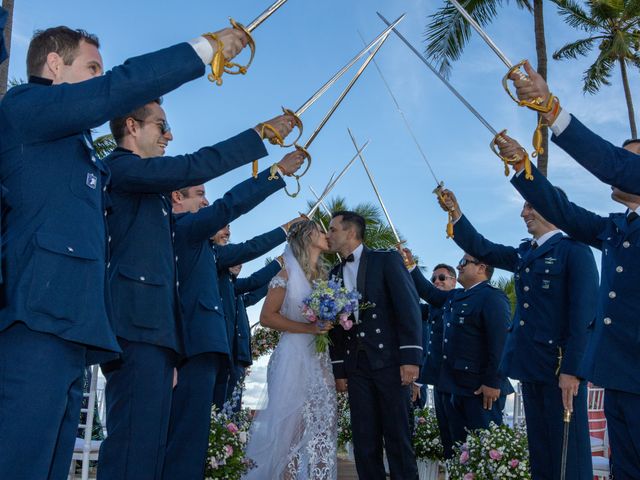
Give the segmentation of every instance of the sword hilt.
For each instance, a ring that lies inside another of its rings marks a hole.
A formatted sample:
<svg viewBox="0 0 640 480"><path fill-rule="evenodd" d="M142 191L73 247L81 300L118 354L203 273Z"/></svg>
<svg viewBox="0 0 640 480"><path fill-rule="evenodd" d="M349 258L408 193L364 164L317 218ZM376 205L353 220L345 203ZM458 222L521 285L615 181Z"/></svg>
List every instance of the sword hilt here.
<svg viewBox="0 0 640 480"><path fill-rule="evenodd" d="M223 84L222 76L225 72L232 75L245 74L252 63L255 55L255 51L256 47L254 39L248 29L230 17L230 22L233 28L244 32L247 37L247 44L250 49L250 57L247 65L241 65L227 59L224 55L223 49L224 45L215 34L210 33L205 35L213 39L217 44L217 49L210 64L211 68L211 72L208 76L209 80L219 86Z"/></svg>
<svg viewBox="0 0 640 480"><path fill-rule="evenodd" d="M572 412L571 410L565 409L564 411L563 418L563 422L565 423L569 423L571 422Z"/></svg>
<svg viewBox="0 0 640 480"><path fill-rule="evenodd" d="M298 144L294 144L295 148L299 151L303 153L304 157L308 160L306 167L300 175L293 173L295 174L289 175L294 178L296 182L296 190L293 194L289 192L285 185L285 192L289 197L295 198L299 194L301 187L300 183L300 179L306 174L309 169L311 165L312 157L308 151L305 147Z"/></svg>
<svg viewBox="0 0 640 480"><path fill-rule="evenodd" d="M437 186L432 192L438 197L438 201L441 207L447 212L448 216L448 221L446 226L446 230L447 238L454 239L453 217L453 213L452 209L448 208L445 203L445 199L442 191L444 187L444 182L440 181Z"/></svg>
<svg viewBox="0 0 640 480"><path fill-rule="evenodd" d="M520 100L515 96L509 87L508 81L511 74L515 73L522 79L528 79L528 77L520 68L528 61L525 59L510 68L503 78L502 83L503 87L513 101L520 106L524 106L541 113L547 113L551 111L553 107L553 95L550 96L546 103L543 98L539 97L532 100Z"/></svg>
<svg viewBox="0 0 640 480"><path fill-rule="evenodd" d="M497 134L492 140L490 144L490 148L496 156L500 158L504 164L505 169L504 172L505 176L509 176L509 166L514 165L524 160L525 179L529 180L533 180L530 158L526 151L522 150L523 157L516 155L512 157L506 157L500 154L498 147L498 143L504 144L506 142L501 136L506 133L506 129Z"/></svg>
<svg viewBox="0 0 640 480"><path fill-rule="evenodd" d="M275 145L275 144L279 145L284 148L288 148L297 144L298 141L301 137L303 133L303 123L299 116L293 111L287 108L283 107L282 106L282 110L284 114L292 116L294 119L294 126L298 128L298 136L289 144L285 144L280 137L280 141L271 141L271 143Z"/></svg>

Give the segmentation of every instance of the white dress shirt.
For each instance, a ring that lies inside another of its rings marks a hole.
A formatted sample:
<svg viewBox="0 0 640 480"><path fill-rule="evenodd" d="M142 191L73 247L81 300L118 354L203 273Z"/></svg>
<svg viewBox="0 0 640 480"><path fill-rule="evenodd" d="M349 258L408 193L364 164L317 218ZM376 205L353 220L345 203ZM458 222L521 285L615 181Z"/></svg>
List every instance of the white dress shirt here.
<svg viewBox="0 0 640 480"><path fill-rule="evenodd" d="M352 290L357 289L357 278L360 260L362 255L363 249L363 245L361 244L351 253L355 259L351 262L346 262L343 268L343 277L344 285L348 290ZM354 316L357 323L359 319L359 310L355 309Z"/></svg>

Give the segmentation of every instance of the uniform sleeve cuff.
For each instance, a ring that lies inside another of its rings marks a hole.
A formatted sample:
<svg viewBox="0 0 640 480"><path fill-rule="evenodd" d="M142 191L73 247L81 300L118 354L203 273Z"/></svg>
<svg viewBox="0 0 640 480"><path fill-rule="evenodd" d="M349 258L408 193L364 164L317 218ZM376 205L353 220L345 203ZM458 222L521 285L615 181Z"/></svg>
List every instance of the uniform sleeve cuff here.
<svg viewBox="0 0 640 480"><path fill-rule="evenodd" d="M550 128L555 136L561 135L563 131L567 128L571 120L571 116L570 113L563 109L559 113L554 122L550 127Z"/></svg>
<svg viewBox="0 0 640 480"><path fill-rule="evenodd" d="M208 40L204 36L200 36L188 42L194 49L196 53L201 59L205 65L209 65L213 59L214 51L212 46Z"/></svg>

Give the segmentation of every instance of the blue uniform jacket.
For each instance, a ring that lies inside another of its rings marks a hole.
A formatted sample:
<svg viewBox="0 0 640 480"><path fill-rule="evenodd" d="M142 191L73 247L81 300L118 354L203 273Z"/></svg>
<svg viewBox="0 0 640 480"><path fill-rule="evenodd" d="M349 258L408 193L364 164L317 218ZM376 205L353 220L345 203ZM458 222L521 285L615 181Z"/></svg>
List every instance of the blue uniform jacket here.
<svg viewBox="0 0 640 480"><path fill-rule="evenodd" d="M252 365L251 348L251 337L249 320L246 311L246 307L254 304L266 295L269 282L279 272L281 268L278 262L274 260L264 267L247 277L233 279L233 303L227 310L227 288L223 288L223 282L227 279L220 276L220 289L225 309L225 314L233 309L234 333L233 353L234 362L246 367Z"/></svg>
<svg viewBox="0 0 640 480"><path fill-rule="evenodd" d="M91 130L152 100L203 74L204 65L191 46L185 43L153 53L131 59L102 76L76 84L51 85L50 81L33 77L29 83L12 88L0 104L0 181L7 190L4 200L9 208L3 217L6 264L5 284L7 304L0 312L0 331L20 319L33 330L50 333L65 339L105 350L118 351L118 346L107 316L106 271L106 205L104 195L110 172L92 149Z"/></svg>
<svg viewBox="0 0 640 480"><path fill-rule="evenodd" d="M517 300L514 320L505 347L500 368L506 376L526 382L556 384L560 355L562 359L558 373L578 376L588 341L587 327L595 319L597 302L598 278L596 263L590 248L560 233L554 235L536 249L531 249L531 240L523 241L518 248L492 243L476 231L465 215L454 226L454 240L465 252L491 265L514 273Z"/></svg>
<svg viewBox="0 0 640 480"><path fill-rule="evenodd" d="M178 275L180 300L183 314L182 328L185 357L191 357L202 353L215 352L230 355L231 351L223 307L218 284L218 273L216 252L208 239L229 222L219 218L216 211L207 206L196 213L183 213L175 216L175 246L179 261ZM269 169L260 173L257 179L251 178L236 187L238 193L244 200L242 213L246 213L270 195L283 188L285 184L284 179L268 180ZM255 257L248 256L244 252L229 248L221 260L227 267L236 265ZM277 237L277 242L272 240L272 246L284 242L286 235L281 227L270 233L272 239ZM234 248L239 245L229 245Z"/></svg>
<svg viewBox="0 0 640 480"><path fill-rule="evenodd" d="M501 390L501 395L512 393L513 389L509 381L498 369L511 319L509 302L505 294L486 281L467 290L459 288L448 291L439 290L424 277L417 267L411 272L420 297L432 305L443 309L443 325L442 363L437 388L443 392L465 396L474 396L473 392L483 385Z"/></svg>
<svg viewBox="0 0 640 480"><path fill-rule="evenodd" d="M591 335L581 370L581 376L602 387L631 393L640 394L640 376L637 369L640 364L640 268L640 220L628 225L625 213L613 213L606 217L595 214L564 199L544 176L534 170L534 181L525 181L521 176L512 178L512 182L525 199L549 221L561 228L574 238L602 251L600 286L595 320L590 325Z"/></svg>
<svg viewBox="0 0 640 480"><path fill-rule="evenodd" d="M437 385L440 373L442 358L442 351L443 329L442 316L443 312L441 308L433 307L427 304L421 304L423 323L423 361L418 382L421 384Z"/></svg>
<svg viewBox="0 0 640 480"><path fill-rule="evenodd" d="M286 233L282 227L278 227L273 230L238 244L212 245L217 263L218 286L224 310L228 343L230 351L231 360L235 360L237 350L235 348L238 336L235 299L236 295L236 287L229 272L230 267L253 260L265 254L286 240ZM270 265L258 271L258 275L254 278L240 279L239 290L250 291L253 286L257 287L266 282L268 283L278 272L280 268L277 261L272 261ZM245 337L246 342L250 340Z"/></svg>
<svg viewBox="0 0 640 480"><path fill-rule="evenodd" d="M176 257L173 244L173 218L170 198L165 193L192 185L202 184L214 177L266 155L266 150L258 134L252 129L213 146L203 148L192 154L170 157L142 158L128 150L118 148L104 160L111 171L110 195L112 202L112 211L108 216L111 256L108 272L113 306L112 322L117 336L132 341L149 343L181 351L178 334L179 303L177 295ZM218 220L223 226L246 211L245 200L234 193L215 202L213 206Z"/></svg>
<svg viewBox="0 0 640 480"><path fill-rule="evenodd" d="M356 369L358 351L363 350L366 354L372 370L401 365L411 365L422 366L422 323L418 297L412 281L398 252L394 250L374 250L364 247L360 260L357 276L357 289L362 296L361 302L372 302L375 306L359 311L359 323L353 325L352 329L345 331L339 324L329 332L332 343L330 350L334 374L336 378L347 378L348 374ZM333 275L341 276L341 266L339 265L332 270Z"/></svg>
<svg viewBox="0 0 640 480"><path fill-rule="evenodd" d="M587 128L576 118L572 116L570 123L559 136L552 135L552 141L570 155L580 164L604 183L615 186L625 192L640 195L640 156L621 147L616 146L605 140Z"/></svg>

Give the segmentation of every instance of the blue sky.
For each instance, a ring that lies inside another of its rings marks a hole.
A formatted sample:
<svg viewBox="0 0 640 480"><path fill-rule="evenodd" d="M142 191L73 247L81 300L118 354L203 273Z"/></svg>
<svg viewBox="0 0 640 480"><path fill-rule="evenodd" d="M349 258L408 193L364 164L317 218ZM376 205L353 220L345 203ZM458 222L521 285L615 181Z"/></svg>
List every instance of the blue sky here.
<svg viewBox="0 0 640 480"><path fill-rule="evenodd" d="M294 110L362 47L358 30L369 40L385 27L375 14L377 9L389 19L408 13L398 30L421 50L427 16L442 5L442 1L400 0L327 0L321 1L291 0L255 32L257 58L246 76L225 76L223 87L216 87L203 77L165 96L164 106L175 138L167 154L190 152L204 145L215 143L278 114L282 105ZM416 254L430 267L443 261L454 265L462 254L453 241L445 239L446 217L431 194L434 184L375 68L371 65L312 145L313 165L303 180L303 193L295 200L280 192L232 224L232 241L242 241L285 222L305 209L309 184L319 191L333 172L341 169L354 152L346 127L350 127L359 141L372 140L365 155L394 223ZM491 135L395 36L390 37L376 58L438 176L457 194L463 210L482 233L495 241L513 245L528 234L519 216L522 200L503 174L503 168L488 148ZM272 1L191 0L183 2L135 1L23 0L16 2L10 76L25 78L26 49L33 30L63 24L98 34L106 69L122 63L125 59L193 38L204 31L215 31L227 25L229 16L247 24ZM604 137L618 144L629 136L627 114L618 69L613 72L612 85L594 96L582 94L582 73L595 57L556 63L549 54L567 42L585 36L565 24L550 3L545 3L547 43L549 55L549 83L564 107ZM450 81L498 130L505 128L528 149L535 122L534 112L516 106L502 90L501 80L506 68L475 34L460 61L455 63ZM599 213L620 210L609 198L609 188L596 180L555 146L550 147L549 178L566 190L572 200ZM496 22L486 29L513 62L529 57L535 66L532 16L511 4L504 5ZM333 192L353 203L376 200L361 166L357 163ZM352 75L348 75L303 115L307 138ZM207 184L208 198L214 199L251 174L247 165ZM261 169L280 159L286 151L269 145L270 157L261 161ZM630 69L631 90L638 102L638 70ZM262 258L245 265L244 275L264 265ZM249 309L251 318L256 319L260 306ZM264 368L255 369L260 376Z"/></svg>

